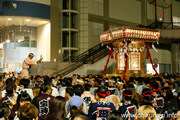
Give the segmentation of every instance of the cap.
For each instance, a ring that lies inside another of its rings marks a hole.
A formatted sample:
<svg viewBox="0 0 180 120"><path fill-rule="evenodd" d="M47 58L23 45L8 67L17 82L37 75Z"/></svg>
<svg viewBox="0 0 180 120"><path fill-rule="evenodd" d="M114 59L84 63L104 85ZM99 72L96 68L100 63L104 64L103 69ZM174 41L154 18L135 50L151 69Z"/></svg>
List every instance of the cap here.
<svg viewBox="0 0 180 120"><path fill-rule="evenodd" d="M76 96L71 97L70 101L69 99L69 104L72 108L72 106L76 106L77 108L81 106L83 102L83 98L80 97L75 95Z"/></svg>
<svg viewBox="0 0 180 120"><path fill-rule="evenodd" d="M30 53L29 56L33 56L34 58L34 54L32 53Z"/></svg>

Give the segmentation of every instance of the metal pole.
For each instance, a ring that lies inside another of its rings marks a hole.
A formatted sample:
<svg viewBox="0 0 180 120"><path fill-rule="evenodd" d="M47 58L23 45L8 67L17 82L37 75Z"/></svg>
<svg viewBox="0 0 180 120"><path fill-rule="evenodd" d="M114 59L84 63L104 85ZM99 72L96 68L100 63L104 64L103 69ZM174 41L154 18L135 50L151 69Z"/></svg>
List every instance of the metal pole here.
<svg viewBox="0 0 180 120"><path fill-rule="evenodd" d="M172 30L173 28L173 18L172 13L173 15L172 10L172 0L171 1L171 18Z"/></svg>
<svg viewBox="0 0 180 120"><path fill-rule="evenodd" d="M155 0L155 28L157 25L157 0Z"/></svg>

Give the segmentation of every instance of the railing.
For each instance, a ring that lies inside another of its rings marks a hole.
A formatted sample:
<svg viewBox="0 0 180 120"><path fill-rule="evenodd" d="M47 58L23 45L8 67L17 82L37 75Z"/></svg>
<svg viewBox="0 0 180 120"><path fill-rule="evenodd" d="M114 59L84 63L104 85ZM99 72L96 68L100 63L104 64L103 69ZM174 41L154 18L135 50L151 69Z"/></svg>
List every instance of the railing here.
<svg viewBox="0 0 180 120"><path fill-rule="evenodd" d="M105 56L109 53L109 49L106 48L106 46L101 46L103 45L99 44L86 51L73 58L70 56L66 57L58 62L68 62L66 61L75 62L83 62L83 64L92 64L99 60Z"/></svg>
<svg viewBox="0 0 180 120"><path fill-rule="evenodd" d="M163 29L180 29L180 22L172 22L174 23L168 22L163 22L158 21L154 22L151 24L147 26L139 25L136 27L140 27L154 29L158 28Z"/></svg>

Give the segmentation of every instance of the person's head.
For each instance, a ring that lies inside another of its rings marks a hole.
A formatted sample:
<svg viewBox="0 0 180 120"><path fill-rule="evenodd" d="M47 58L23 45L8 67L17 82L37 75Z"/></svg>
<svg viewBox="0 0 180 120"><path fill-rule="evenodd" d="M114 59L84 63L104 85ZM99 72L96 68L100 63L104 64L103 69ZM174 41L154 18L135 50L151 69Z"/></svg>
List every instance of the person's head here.
<svg viewBox="0 0 180 120"><path fill-rule="evenodd" d="M41 87L41 91L43 94L47 94L50 95L52 91L52 90L50 85L42 84Z"/></svg>
<svg viewBox="0 0 180 120"><path fill-rule="evenodd" d="M39 75L38 74L35 78L36 81L40 81L42 77Z"/></svg>
<svg viewBox="0 0 180 120"><path fill-rule="evenodd" d="M112 111L108 116L107 120L125 120L125 118L121 117L121 112L116 110L117 111Z"/></svg>
<svg viewBox="0 0 180 120"><path fill-rule="evenodd" d="M150 100L152 94L152 91L148 88L144 88L142 92L143 99L147 101L151 101Z"/></svg>
<svg viewBox="0 0 180 120"><path fill-rule="evenodd" d="M66 88L65 96L68 100L69 99L74 95L74 89L72 87L67 87L69 88Z"/></svg>
<svg viewBox="0 0 180 120"><path fill-rule="evenodd" d="M10 111L9 107L5 104L0 104L0 118L2 118L7 119L9 115Z"/></svg>
<svg viewBox="0 0 180 120"><path fill-rule="evenodd" d="M160 92L161 90L159 88L159 84L156 82L154 81L150 83L150 87L151 91L156 92Z"/></svg>
<svg viewBox="0 0 180 120"><path fill-rule="evenodd" d="M86 79L84 79L84 84L89 84L89 81Z"/></svg>
<svg viewBox="0 0 180 120"><path fill-rule="evenodd" d="M73 120L89 120L89 119L84 113L80 112L79 112L75 114L74 114L72 118L70 119Z"/></svg>
<svg viewBox="0 0 180 120"><path fill-rule="evenodd" d="M150 78L148 77L144 79L144 83L147 85L150 84Z"/></svg>
<svg viewBox="0 0 180 120"><path fill-rule="evenodd" d="M33 53L30 53L28 57L31 59L33 59L34 55Z"/></svg>
<svg viewBox="0 0 180 120"><path fill-rule="evenodd" d="M82 85L83 87L84 83L84 80L82 79L77 79L76 83L77 81L77 85Z"/></svg>
<svg viewBox="0 0 180 120"><path fill-rule="evenodd" d="M136 78L136 80L140 86L143 82L144 80L144 78L143 77L140 77Z"/></svg>
<svg viewBox="0 0 180 120"><path fill-rule="evenodd" d="M171 89L171 90L175 89L175 84L174 83L170 83L169 86Z"/></svg>
<svg viewBox="0 0 180 120"><path fill-rule="evenodd" d="M164 83L164 87L169 87L170 81L168 80L167 79Z"/></svg>
<svg viewBox="0 0 180 120"><path fill-rule="evenodd" d="M26 103L31 103L31 98L29 94L25 91L24 92L22 91L20 95L19 93L17 100L17 104L20 106L24 105Z"/></svg>
<svg viewBox="0 0 180 120"><path fill-rule="evenodd" d="M124 81L120 79L120 80L117 81L117 87L120 91L123 87L124 83Z"/></svg>
<svg viewBox="0 0 180 120"><path fill-rule="evenodd" d="M81 96L76 96L76 95L72 97L71 98L69 101L70 108L71 114L71 116L77 113L82 111L83 107L83 98L79 97Z"/></svg>
<svg viewBox="0 0 180 120"><path fill-rule="evenodd" d="M135 118L135 120L156 120L156 112L153 107L152 107L149 105L144 105L138 108L140 109L137 110L137 114Z"/></svg>
<svg viewBox="0 0 180 120"><path fill-rule="evenodd" d="M95 98L98 100L101 98L105 98L105 97L110 95L110 92L109 92L107 87L103 86L100 87L99 86L97 92L96 90L96 94Z"/></svg>
<svg viewBox="0 0 180 120"><path fill-rule="evenodd" d="M52 79L50 77L46 76L43 77L44 81L44 84L49 85L51 86L52 84Z"/></svg>
<svg viewBox="0 0 180 120"><path fill-rule="evenodd" d="M165 100L166 99L167 100L172 98L173 96L171 89L169 87L165 87L162 89L162 93Z"/></svg>
<svg viewBox="0 0 180 120"><path fill-rule="evenodd" d="M108 84L109 87L114 87L116 84L116 79L117 78L113 77L109 79Z"/></svg>
<svg viewBox="0 0 180 120"><path fill-rule="evenodd" d="M155 80L159 85L161 84L162 80L162 78L160 77L156 77Z"/></svg>
<svg viewBox="0 0 180 120"><path fill-rule="evenodd" d="M25 89L26 88L29 88L30 82L30 80L26 79L21 79L20 81L20 85L23 85Z"/></svg>
<svg viewBox="0 0 180 120"><path fill-rule="evenodd" d="M34 98L35 97L42 95L41 94L41 88L39 87L35 87L33 88L32 89Z"/></svg>
<svg viewBox="0 0 180 120"><path fill-rule="evenodd" d="M130 101L132 98L132 91L130 90L124 90L123 93L123 97L124 103L126 101Z"/></svg>
<svg viewBox="0 0 180 120"><path fill-rule="evenodd" d="M101 81L100 80L96 78L94 81L94 86L98 87L100 85Z"/></svg>
<svg viewBox="0 0 180 120"><path fill-rule="evenodd" d="M27 103L25 104L18 109L17 115L19 119L20 120L38 120L38 110L34 105L30 103Z"/></svg>
<svg viewBox="0 0 180 120"><path fill-rule="evenodd" d="M84 87L84 91L90 91L91 85L89 84L85 84Z"/></svg>
<svg viewBox="0 0 180 120"><path fill-rule="evenodd" d="M16 90L16 86L14 82L11 82L7 84L6 89L7 94L14 94L14 93Z"/></svg>
<svg viewBox="0 0 180 120"><path fill-rule="evenodd" d="M66 88L67 87L72 86L72 78L66 78L64 79L65 83Z"/></svg>
<svg viewBox="0 0 180 120"><path fill-rule="evenodd" d="M54 98L50 108L49 112L46 117L46 120L63 120L63 118L65 114L65 109L66 99L64 97L58 96Z"/></svg>
<svg viewBox="0 0 180 120"><path fill-rule="evenodd" d="M6 85L11 82L14 82L12 78L8 78L7 80L6 78Z"/></svg>
<svg viewBox="0 0 180 120"><path fill-rule="evenodd" d="M74 91L75 95L80 96L81 96L84 91L84 89L82 85L77 85L75 86L74 87Z"/></svg>

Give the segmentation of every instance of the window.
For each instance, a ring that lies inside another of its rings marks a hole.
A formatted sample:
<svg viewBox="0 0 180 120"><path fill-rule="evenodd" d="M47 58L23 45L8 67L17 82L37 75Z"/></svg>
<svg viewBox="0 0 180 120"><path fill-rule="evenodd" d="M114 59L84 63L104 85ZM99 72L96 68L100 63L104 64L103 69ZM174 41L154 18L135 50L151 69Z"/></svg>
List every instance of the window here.
<svg viewBox="0 0 180 120"><path fill-rule="evenodd" d="M63 31L63 47L69 47L69 32L67 31Z"/></svg>
<svg viewBox="0 0 180 120"><path fill-rule="evenodd" d="M73 32L72 30L71 35L71 47L78 47L77 43L78 41L77 42L78 38L78 33L77 32Z"/></svg>
<svg viewBox="0 0 180 120"><path fill-rule="evenodd" d="M69 13L63 12L63 28L69 28Z"/></svg>
<svg viewBox="0 0 180 120"><path fill-rule="evenodd" d="M71 13L71 28L77 29L78 23L78 14L74 13Z"/></svg>
<svg viewBox="0 0 180 120"><path fill-rule="evenodd" d="M37 28L32 28L34 27L30 28L31 34L31 47L36 47L37 43Z"/></svg>
<svg viewBox="0 0 180 120"><path fill-rule="evenodd" d="M78 0L71 0L71 9L74 10L78 10Z"/></svg>
<svg viewBox="0 0 180 120"><path fill-rule="evenodd" d="M63 50L63 59L68 57L69 55L69 50Z"/></svg>
<svg viewBox="0 0 180 120"><path fill-rule="evenodd" d="M63 0L63 9L69 9L69 0Z"/></svg>

